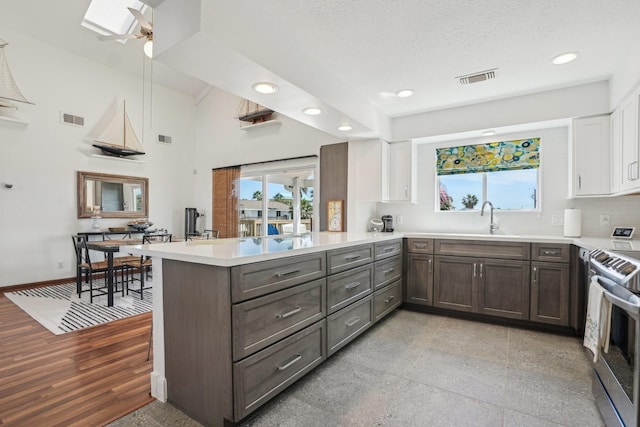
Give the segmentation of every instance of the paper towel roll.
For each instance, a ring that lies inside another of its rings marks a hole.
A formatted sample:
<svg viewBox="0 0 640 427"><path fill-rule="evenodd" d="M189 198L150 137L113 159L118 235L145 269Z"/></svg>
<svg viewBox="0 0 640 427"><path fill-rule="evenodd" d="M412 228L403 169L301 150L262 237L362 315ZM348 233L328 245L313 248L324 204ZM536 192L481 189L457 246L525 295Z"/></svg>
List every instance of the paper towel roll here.
<svg viewBox="0 0 640 427"><path fill-rule="evenodd" d="M564 237L581 237L581 209L565 209L564 214Z"/></svg>

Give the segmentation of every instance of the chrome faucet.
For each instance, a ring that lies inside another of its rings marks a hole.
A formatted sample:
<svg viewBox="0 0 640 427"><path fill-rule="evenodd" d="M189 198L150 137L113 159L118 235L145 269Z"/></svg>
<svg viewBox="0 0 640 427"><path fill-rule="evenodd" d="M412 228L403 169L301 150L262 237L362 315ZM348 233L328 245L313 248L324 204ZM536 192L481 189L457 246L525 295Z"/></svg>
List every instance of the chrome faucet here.
<svg viewBox="0 0 640 427"><path fill-rule="evenodd" d="M488 200L483 203L481 210L481 216L483 216L485 206L488 204L490 207L490 234L493 234L495 230L497 230L499 226L497 226L499 225L494 223L494 209L493 204L489 201Z"/></svg>

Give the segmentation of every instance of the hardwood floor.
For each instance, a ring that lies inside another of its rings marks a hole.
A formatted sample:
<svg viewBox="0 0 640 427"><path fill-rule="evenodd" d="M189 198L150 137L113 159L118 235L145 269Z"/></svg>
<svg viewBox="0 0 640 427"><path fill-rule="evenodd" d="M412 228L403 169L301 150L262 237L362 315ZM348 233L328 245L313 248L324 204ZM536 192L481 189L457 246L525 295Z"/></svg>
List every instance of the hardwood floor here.
<svg viewBox="0 0 640 427"><path fill-rule="evenodd" d="M43 327L9 300L0 291L0 426L102 426L153 401L150 395L150 375L152 364L146 361L151 321L151 312L87 329L55 336Z"/></svg>

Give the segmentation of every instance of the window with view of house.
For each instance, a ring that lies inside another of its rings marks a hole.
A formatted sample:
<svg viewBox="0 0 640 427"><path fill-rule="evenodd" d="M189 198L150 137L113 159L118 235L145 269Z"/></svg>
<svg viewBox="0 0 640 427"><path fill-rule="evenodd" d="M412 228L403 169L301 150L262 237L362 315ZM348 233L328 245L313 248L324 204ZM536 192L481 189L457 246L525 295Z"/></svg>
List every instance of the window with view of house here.
<svg viewBox="0 0 640 427"><path fill-rule="evenodd" d="M313 231L314 217L314 182L316 157L309 159L302 159L295 161L283 161L266 164L252 165L242 168L239 183L238 216L238 233L239 237L297 234Z"/></svg>
<svg viewBox="0 0 640 427"><path fill-rule="evenodd" d="M485 201L491 201L495 209L515 211L529 211L539 209L539 196L540 138L533 138L472 145L436 148L436 181L439 203L436 203L436 211L453 211L478 210Z"/></svg>

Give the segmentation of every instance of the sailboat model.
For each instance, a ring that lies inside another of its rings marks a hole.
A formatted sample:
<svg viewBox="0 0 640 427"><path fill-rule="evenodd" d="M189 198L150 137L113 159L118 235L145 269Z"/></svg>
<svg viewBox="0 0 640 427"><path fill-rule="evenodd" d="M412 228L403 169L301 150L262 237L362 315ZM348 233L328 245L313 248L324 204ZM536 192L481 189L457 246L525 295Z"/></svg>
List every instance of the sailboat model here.
<svg viewBox="0 0 640 427"><path fill-rule="evenodd" d="M274 111L257 103L250 101L246 99L243 99L240 104L237 114L236 119L243 121L250 122L253 124L270 120L271 116Z"/></svg>
<svg viewBox="0 0 640 427"><path fill-rule="evenodd" d="M24 103L33 104L32 102L28 101L19 89L9 67L5 54L5 47L9 44L0 38L0 107L17 109L17 106L11 101L15 101Z"/></svg>
<svg viewBox="0 0 640 427"><path fill-rule="evenodd" d="M140 155L145 154L144 149L136 135L126 112L126 105L124 102L122 109L119 109L115 116L107 127L98 138L95 139L93 146L100 149L107 155L122 156Z"/></svg>

